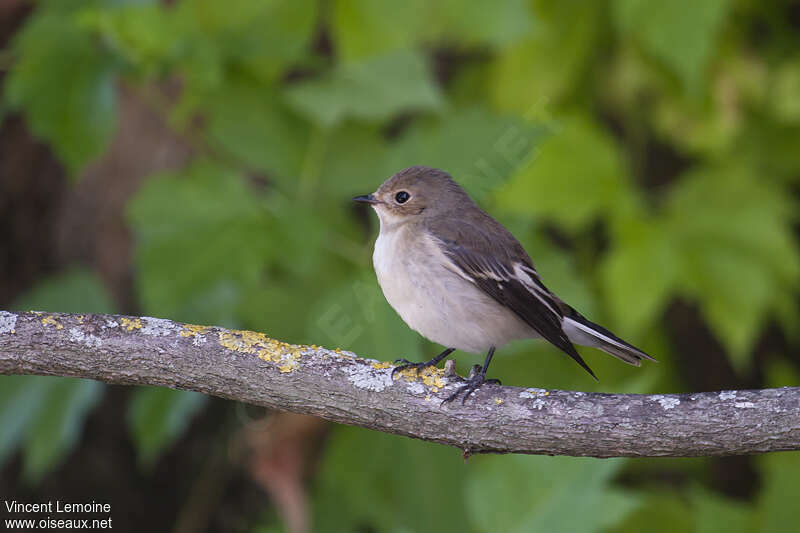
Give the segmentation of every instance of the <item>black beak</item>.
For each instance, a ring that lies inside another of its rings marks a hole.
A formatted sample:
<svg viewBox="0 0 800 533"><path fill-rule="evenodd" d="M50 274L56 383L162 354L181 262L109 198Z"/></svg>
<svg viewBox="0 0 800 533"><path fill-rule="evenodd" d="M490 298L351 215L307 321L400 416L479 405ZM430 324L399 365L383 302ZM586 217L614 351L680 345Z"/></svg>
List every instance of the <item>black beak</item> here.
<svg viewBox="0 0 800 533"><path fill-rule="evenodd" d="M357 202L372 204L376 204L381 202L372 194L367 194L369 195L363 195L354 197L353 200Z"/></svg>

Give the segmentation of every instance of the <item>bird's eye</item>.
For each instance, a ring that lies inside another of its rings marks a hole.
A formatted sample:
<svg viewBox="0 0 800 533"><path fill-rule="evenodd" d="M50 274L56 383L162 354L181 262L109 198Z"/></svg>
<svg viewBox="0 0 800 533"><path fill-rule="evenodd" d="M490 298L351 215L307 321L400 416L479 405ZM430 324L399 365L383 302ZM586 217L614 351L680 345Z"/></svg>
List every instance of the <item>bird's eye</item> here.
<svg viewBox="0 0 800 533"><path fill-rule="evenodd" d="M402 204L408 201L410 197L409 193L405 191L399 191L395 196L395 201L400 204Z"/></svg>

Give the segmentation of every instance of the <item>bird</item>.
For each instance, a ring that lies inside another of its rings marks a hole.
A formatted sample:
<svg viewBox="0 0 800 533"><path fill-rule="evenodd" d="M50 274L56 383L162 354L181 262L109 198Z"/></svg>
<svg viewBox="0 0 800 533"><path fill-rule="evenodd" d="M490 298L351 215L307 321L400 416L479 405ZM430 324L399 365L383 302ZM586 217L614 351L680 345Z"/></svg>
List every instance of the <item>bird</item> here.
<svg viewBox="0 0 800 533"><path fill-rule="evenodd" d="M429 361L420 362L398 359L392 374L407 369L421 370L438 364L455 350L486 354L483 364L475 366L463 385L442 402L451 402L463 393L462 403L484 384L500 382L486 377L487 370L496 350L513 340L542 337L570 357L596 380L596 375L577 351L574 344L597 348L631 365L640 366L643 359L655 361L653 357L583 316L546 287L525 249L507 229L476 204L462 187L445 171L425 166L413 166L396 172L373 193L354 197L354 201L369 204L377 214L380 227L372 258L377 280L387 301L409 327L424 337L447 348Z"/></svg>

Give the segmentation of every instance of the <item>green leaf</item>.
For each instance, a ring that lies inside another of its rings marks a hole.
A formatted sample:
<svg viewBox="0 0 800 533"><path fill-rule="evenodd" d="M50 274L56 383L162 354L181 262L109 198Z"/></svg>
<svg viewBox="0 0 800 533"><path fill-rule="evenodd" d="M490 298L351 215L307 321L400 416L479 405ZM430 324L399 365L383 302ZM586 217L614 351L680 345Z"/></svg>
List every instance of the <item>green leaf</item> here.
<svg viewBox="0 0 800 533"><path fill-rule="evenodd" d="M800 381L800 372L790 361L786 354L780 353L771 353L770 358L765 370L764 386L769 388L790 387L796 386ZM775 351L783 351L779 348L775 348Z"/></svg>
<svg viewBox="0 0 800 533"><path fill-rule="evenodd" d="M48 389L55 379L36 376L0 376L0 425L3 429L0 433L0 465L3 465L19 444L37 418L47 407L46 400Z"/></svg>
<svg viewBox="0 0 800 533"><path fill-rule="evenodd" d="M80 27L98 35L113 53L134 69L136 73L147 79L163 72L176 57L179 49L175 33L175 22L169 10L159 3L143 2L111 9L101 7L82 11L76 20Z"/></svg>
<svg viewBox="0 0 800 533"><path fill-rule="evenodd" d="M46 378L36 377L36 379L47 379L47 390L42 400L46 406L40 410L37 416L28 427L24 445L23 477L29 481L35 482L56 465L77 445L84 420L90 411L100 399L104 390L103 384L88 380L61 378Z"/></svg>
<svg viewBox="0 0 800 533"><path fill-rule="evenodd" d="M794 293L800 281L800 256L792 232L794 204L789 195L777 185L759 178L745 166L727 166L702 168L684 175L669 195L664 215L648 218L620 217L614 225L614 246L603 266L603 280L611 308L623 331L636 332L654 320L672 296L679 293L695 298L714 332L727 349L733 363L741 371L749 364L750 349L771 311L785 316L786 295Z"/></svg>
<svg viewBox="0 0 800 533"><path fill-rule="evenodd" d="M644 531L651 533L673 533L677 531L702 531L695 529L695 515L687 500L672 492L666 491L660 491L646 495L641 504L620 526L608 529L609 533L640 533Z"/></svg>
<svg viewBox="0 0 800 533"><path fill-rule="evenodd" d="M337 426L327 447L321 470L318 475L314 501L314 531L327 532L353 531L436 532L470 532L462 493L465 476L467 471L459 454L444 446L352 427Z"/></svg>
<svg viewBox="0 0 800 533"><path fill-rule="evenodd" d="M634 196L629 183L628 169L623 160L619 148L610 136L590 121L581 117L576 117L564 122L561 129L543 141L537 154L528 164L522 167L498 193L496 197L498 205L511 211L548 217L573 232L585 226L598 216L606 214L613 216L620 210L628 209L634 203Z"/></svg>
<svg viewBox="0 0 800 533"><path fill-rule="evenodd" d="M800 122L800 101L797 97L800 92L800 57L795 57L792 61L788 61L779 68L775 73L772 91L772 98L770 99L771 109L773 114L777 120L787 123L796 123Z"/></svg>
<svg viewBox="0 0 800 533"><path fill-rule="evenodd" d="M337 0L334 4L331 26L335 43L345 61L357 60L373 55L435 43L439 41L460 47L503 46L516 40L532 27L532 16L526 1L520 0L504 0L492 3L491 9L486 9L486 4L478 0L449 0L434 2L419 0L398 3L387 0Z"/></svg>
<svg viewBox="0 0 800 533"><path fill-rule="evenodd" d="M720 28L726 17L729 6L728 0L707 0L703 2L695 2L691 0L615 0L613 12L617 25L621 31L639 41L650 54L662 61L680 77L685 88L695 92L700 88L705 76L706 67L716 48Z"/></svg>
<svg viewBox="0 0 800 533"><path fill-rule="evenodd" d="M426 165L440 168L448 172L480 203L484 202L515 170L526 162L546 134L545 127L514 116L493 113L482 107L455 108L440 116L415 121L393 142L387 143L379 129L371 125L345 123L331 132L331 142L322 166L324 170L321 183L325 190L349 200L353 195L372 192L386 179L396 172L412 165Z"/></svg>
<svg viewBox="0 0 800 533"><path fill-rule="evenodd" d="M393 168L390 159L393 147L386 141L381 128L373 124L349 121L341 124L331 131L329 144L322 166L324 170L320 182L325 194L329 193L333 195L349 201L351 197L375 191L383 179L387 178L399 169Z"/></svg>
<svg viewBox="0 0 800 533"><path fill-rule="evenodd" d="M207 114L209 106L228 108L231 104L236 117L250 118L240 110L248 106L255 111L255 123L270 125L263 120L264 113L275 115L280 106L277 98L265 95L263 91L274 91L272 85L297 63L307 62L317 13L317 1L301 0L289 3L278 0L233 0L224 3L206 0L193 0L178 3L173 7L150 3L129 5L113 9L103 8L84 10L79 19L81 26L94 33L121 59L130 67L129 72L143 78L178 76L183 80L180 100L171 112L174 123L188 129L196 126L191 120L198 113ZM258 95L246 94L247 100L243 102L236 99L244 79L250 84L257 83ZM257 142L280 129L280 124L256 136ZM237 142L252 142L249 137L242 135ZM253 120L249 120L245 127L253 132ZM281 138L277 135L272 135L272 143Z"/></svg>
<svg viewBox="0 0 800 533"><path fill-rule="evenodd" d="M103 385L94 381L74 379L36 376L0 376L0 426L3 430L0 434L0 466L19 445L23 449L23 477L29 482L36 483L49 471L56 467L77 444L79 435L86 417L102 395Z"/></svg>
<svg viewBox="0 0 800 533"><path fill-rule="evenodd" d="M762 326L771 303L776 295L772 292L776 288L772 281L766 276L762 265L748 257L744 257L738 252L722 248L710 248L704 251L697 250L687 266L687 277L701 302L703 313L720 340L725 345L734 364L740 370L745 370L749 363L749 350Z"/></svg>
<svg viewBox="0 0 800 533"><path fill-rule="evenodd" d="M420 16L420 9L426 3L417 1L401 2L366 0L336 0L333 5L333 14L331 24L334 39L345 61L360 60L369 56L413 47L416 41L422 39L424 17Z"/></svg>
<svg viewBox="0 0 800 533"><path fill-rule="evenodd" d="M142 304L147 313L170 316L189 321L196 315L197 294L212 290L223 282L231 282L238 292L257 283L269 251L269 217L262 200L253 188L240 176L226 169L205 163L197 163L181 173L163 175L149 180L141 189L129 206L129 217L138 237L136 260L139 270L138 282Z"/></svg>
<svg viewBox="0 0 800 533"><path fill-rule="evenodd" d="M256 2L249 0L232 0L224 3L213 0L195 0L190 2L181 2L175 10L175 23L182 38L182 58L190 61L186 73L192 73L191 65L207 65L210 71L225 75L222 69L226 64L244 69L262 82L274 81L291 65L305 56L311 40L317 15L317 3L312 0L300 0L296 2L286 2L279 0ZM217 81L223 86L226 80L221 76ZM205 51L211 51L213 55L210 59ZM206 63L208 59L217 64Z"/></svg>
<svg viewBox="0 0 800 533"><path fill-rule="evenodd" d="M288 2L281 0L260 1L240 0L260 8L254 16L248 18L241 28L234 28L223 43L230 46L232 59L241 64L262 81L275 80L288 68L305 58L310 49L315 26L318 16L319 3L315 0L299 0ZM227 12L235 12L236 8L227 3L223 4L215 0L207 0L207 3Z"/></svg>
<svg viewBox="0 0 800 533"><path fill-rule="evenodd" d="M241 285L228 279L223 279L218 282L207 287L198 287L193 291L187 294L187 299L185 303L177 313L184 321L199 324L211 324L231 328L238 328L242 325L239 309L242 300L249 291L243 291Z"/></svg>
<svg viewBox="0 0 800 533"><path fill-rule="evenodd" d="M477 530L489 532L568 531L575 533L601 531L620 522L638 506L638 500L633 495L611 485L611 480L623 464L625 460L557 457L520 456L479 457L472 466L466 486L467 507L472 524Z"/></svg>
<svg viewBox="0 0 800 533"><path fill-rule="evenodd" d="M114 51L147 76L168 69L179 69L187 77L189 90L224 85L223 71L226 66L236 66L264 82L275 81L284 69L305 57L313 31L317 5L313 0L301 0L290 3L274 0L269 1L233 0L223 3L212 0L193 0L179 3L173 8L151 3L129 5L114 9L100 9L88 10L82 14L81 21L85 28L98 32Z"/></svg>
<svg viewBox="0 0 800 533"><path fill-rule="evenodd" d="M337 204L333 209L328 205L317 207L307 205L301 214L298 210L298 200L277 194L270 198L271 236L270 244L272 249L281 252L273 254L273 266L281 269L286 276L307 281L309 277L320 275L319 262L329 250L325 245L337 223L342 221L342 214ZM332 262L327 257L325 262ZM328 266L333 269L333 263Z"/></svg>
<svg viewBox="0 0 800 533"><path fill-rule="evenodd" d="M636 335L655 323L676 289L681 272L681 264L674 237L663 220L655 218L626 217L615 224L613 247L605 258L601 270L604 293L615 323L619 324L621 333Z"/></svg>
<svg viewBox="0 0 800 533"><path fill-rule="evenodd" d="M700 489L694 489L692 493L692 500L695 508L696 522L696 531L707 533L748 533L760 529L754 527L754 515L752 506Z"/></svg>
<svg viewBox="0 0 800 533"><path fill-rule="evenodd" d="M44 310L71 313L115 313L115 307L107 290L101 280L87 270L80 268L72 268L64 273L45 279L25 293L12 305L11 309L26 310Z"/></svg>
<svg viewBox="0 0 800 533"><path fill-rule="evenodd" d="M330 75L320 79L296 84L287 89L287 99L297 109L322 126L329 127L346 118L354 118L377 121L383 121L403 111L432 111L440 109L444 103L422 54L409 51L401 51L373 58L363 62L340 65Z"/></svg>
<svg viewBox="0 0 800 533"><path fill-rule="evenodd" d="M762 179L745 166L700 168L684 176L670 195L667 207L670 229L673 233L681 263L681 288L698 299L706 319L728 351L736 367L743 370L749 362L749 350L769 311L782 303L785 294L795 291L800 281L800 255L792 231L794 203L790 196L777 185Z"/></svg>
<svg viewBox="0 0 800 533"><path fill-rule="evenodd" d="M757 522L751 530L763 533L779 533L787 531L787 525L800 523L800 509L796 504L799 495L797 481L800 474L800 455L796 452L784 452L764 455L758 458L763 472L762 482L763 486L758 498Z"/></svg>
<svg viewBox="0 0 800 533"><path fill-rule="evenodd" d="M535 2L538 21L535 31L529 32L524 39L498 54L492 63L489 79L491 102L496 109L521 113L527 117L546 117L563 98L576 90L600 38L605 7L603 3L592 1L545 1Z"/></svg>
<svg viewBox="0 0 800 533"><path fill-rule="evenodd" d="M206 396L197 392L175 390L162 387L140 387L133 395L128 413L128 423L137 451L140 464L150 469L160 454L177 440L188 427L192 419L200 410L207 400Z"/></svg>
<svg viewBox="0 0 800 533"><path fill-rule="evenodd" d="M266 333L271 337L294 343L310 344L314 343L323 344L327 341L313 335L309 330L315 317L308 312L315 305L316 295L307 294L309 283L307 278L295 279L280 278L267 280L262 285L243 294L237 310L242 322L243 328ZM315 290L329 290L330 282L323 279L315 279ZM318 257L315 253L311 257ZM300 299L297 295L304 295Z"/></svg>
<svg viewBox="0 0 800 533"><path fill-rule="evenodd" d="M310 136L309 126L285 105L275 89L238 77L230 77L219 89L202 97L203 113L208 115L207 135L211 141L246 164L286 183L291 183L299 176Z"/></svg>
<svg viewBox="0 0 800 533"><path fill-rule="evenodd" d="M392 169L391 173L412 165L427 165L448 171L469 193L478 203L482 202L532 157L545 134L545 130L541 125L512 116L495 114L481 107L454 110L441 118L418 122L395 143L387 159L387 166Z"/></svg>
<svg viewBox="0 0 800 533"><path fill-rule="evenodd" d="M75 26L72 12L58 13L43 7L33 15L14 39L13 52L17 58L5 82L5 98L12 109L23 111L33 134L49 143L71 174L75 174L84 166L103 152L111 138L115 123L114 67L110 56L99 47L88 34L82 32Z"/></svg>
<svg viewBox="0 0 800 533"><path fill-rule="evenodd" d="M499 48L515 42L534 28L535 18L526 0L499 0L492 3L491 9L487 9L485 2L478 0L446 0L438 2L423 2L426 8L436 10L425 22L434 39L459 43L463 47L482 47ZM437 19L442 20L439 24L432 22Z"/></svg>
<svg viewBox="0 0 800 533"><path fill-rule="evenodd" d="M219 63L213 70L227 63L244 69L261 81L274 81L288 67L305 56L312 36L317 13L317 3L312 0L301 0L289 3L279 0L258 1L248 0L232 0L224 3L213 0L195 0L179 3L175 13L175 23L181 36L183 57L190 60L190 64L202 65L206 59L203 52L209 47L214 53L212 60ZM220 82L224 86L225 80L221 78Z"/></svg>
<svg viewBox="0 0 800 533"><path fill-rule="evenodd" d="M544 237L540 227L529 238L510 224L504 218L503 223L520 241L528 252L533 255L535 266L545 285L562 299L588 317L595 316L598 309L598 299L590 284L590 279L578 270L574 256ZM526 218L523 223L531 224L531 220Z"/></svg>
<svg viewBox="0 0 800 533"><path fill-rule="evenodd" d="M769 121L756 120L748 122L737 143L732 147L732 152L737 155L737 161L756 165L762 175L790 183L797 183L800 179L800 152L794 148L794 140L800 137L800 125L776 125Z"/></svg>

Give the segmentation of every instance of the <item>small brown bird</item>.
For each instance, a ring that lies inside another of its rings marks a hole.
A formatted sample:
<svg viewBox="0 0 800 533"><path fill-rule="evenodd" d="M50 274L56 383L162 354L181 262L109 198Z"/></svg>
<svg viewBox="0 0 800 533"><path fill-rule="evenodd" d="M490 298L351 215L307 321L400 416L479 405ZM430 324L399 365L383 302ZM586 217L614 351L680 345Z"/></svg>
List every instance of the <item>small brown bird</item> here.
<svg viewBox="0 0 800 533"><path fill-rule="evenodd" d="M465 191L445 171L423 166L414 166L398 172L381 185L374 194L354 197L355 201L369 203L379 216L380 230L374 249L373 262L379 283L387 300L407 325L428 339L448 348L431 360L416 364L402 358L392 373L409 368L419 369L437 364L456 349L473 353L488 352L484 362L459 389L444 401L451 401L463 392L463 401L484 383L498 380L486 380L486 372L496 349L515 339L542 337L567 354L596 379L595 375L571 343L598 348L632 365L640 366L642 359L656 360L649 355L621 339L608 330L588 320L546 288L527 253L510 232L474 203Z"/></svg>

